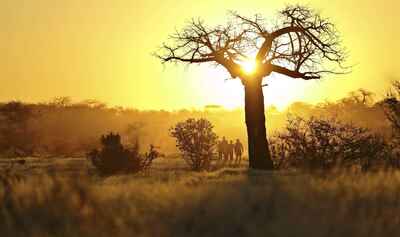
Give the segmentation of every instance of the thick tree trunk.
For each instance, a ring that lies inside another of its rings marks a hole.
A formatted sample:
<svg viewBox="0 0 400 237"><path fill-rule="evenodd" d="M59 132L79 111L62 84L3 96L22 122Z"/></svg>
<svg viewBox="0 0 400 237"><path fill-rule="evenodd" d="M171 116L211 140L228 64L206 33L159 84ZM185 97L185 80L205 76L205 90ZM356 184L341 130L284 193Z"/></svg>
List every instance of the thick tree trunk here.
<svg viewBox="0 0 400 237"><path fill-rule="evenodd" d="M261 79L257 80L253 79L244 85L245 93L245 117L247 129L248 139L248 144L249 166L251 168L258 169L269 170L273 169L273 165L269 149L268 144L266 133L265 119L264 108L264 98L261 83Z"/></svg>

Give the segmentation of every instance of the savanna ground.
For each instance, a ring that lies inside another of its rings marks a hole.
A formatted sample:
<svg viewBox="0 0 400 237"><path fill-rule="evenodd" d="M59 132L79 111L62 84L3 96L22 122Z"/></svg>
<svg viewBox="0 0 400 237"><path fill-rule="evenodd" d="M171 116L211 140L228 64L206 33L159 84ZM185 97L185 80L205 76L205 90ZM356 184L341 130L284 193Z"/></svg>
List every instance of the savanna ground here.
<svg viewBox="0 0 400 237"><path fill-rule="evenodd" d="M89 163L83 158L53 159L30 158L24 165L16 164L13 169L15 173L4 180L0 190L1 205L0 212L0 236L398 236L400 220L400 173L396 172L324 174L308 174L292 171L258 171L248 170L246 161L240 167L223 169L213 172L190 172L180 157L169 157L156 160L150 171L144 174L126 175L103 178L92 173ZM2 160L3 171L8 165Z"/></svg>

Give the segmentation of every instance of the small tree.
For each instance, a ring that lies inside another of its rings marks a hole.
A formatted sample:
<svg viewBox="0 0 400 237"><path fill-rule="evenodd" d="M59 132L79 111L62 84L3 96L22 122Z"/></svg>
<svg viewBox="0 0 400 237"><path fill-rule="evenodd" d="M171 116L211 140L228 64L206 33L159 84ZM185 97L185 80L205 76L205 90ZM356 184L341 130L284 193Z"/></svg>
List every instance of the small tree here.
<svg viewBox="0 0 400 237"><path fill-rule="evenodd" d="M213 131L213 126L209 120L203 119L197 119L190 118L183 122L177 123L174 127L170 128L170 135L176 139L178 148L182 153L183 158L191 168L193 170L197 171L204 170L208 170L210 167L212 157L214 153L214 149L217 142L217 135Z"/></svg>

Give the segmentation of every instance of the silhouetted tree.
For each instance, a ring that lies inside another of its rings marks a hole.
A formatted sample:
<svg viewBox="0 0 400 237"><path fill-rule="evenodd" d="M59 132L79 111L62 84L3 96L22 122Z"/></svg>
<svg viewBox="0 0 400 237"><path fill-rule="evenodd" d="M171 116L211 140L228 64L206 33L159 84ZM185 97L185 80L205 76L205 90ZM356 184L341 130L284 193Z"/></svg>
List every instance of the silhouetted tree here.
<svg viewBox="0 0 400 237"><path fill-rule="evenodd" d="M170 129L170 135L176 139L178 149L182 152L183 158L193 170L197 171L204 170L208 170L210 167L211 161L217 141L217 135L213 131L213 126L208 120L204 119L200 119L196 120L191 118L183 122L180 122Z"/></svg>
<svg viewBox="0 0 400 237"><path fill-rule="evenodd" d="M70 105L71 105L71 101L72 101L70 97L56 97L48 104L56 107L66 107Z"/></svg>
<svg viewBox="0 0 400 237"><path fill-rule="evenodd" d="M340 45L340 41L334 25L327 19L322 17L316 12L306 7L298 6L288 6L280 12L276 24L271 27L267 27L264 19L259 14L252 18L248 18L232 12L230 21L224 26L209 27L201 20L193 20L182 30L170 36L173 43L163 45L161 50L156 54L163 63L171 62L194 63L210 63L224 67L233 79L239 78L244 86L245 94L245 116L248 138L249 164L250 168L265 169L272 169L273 165L270 155L266 134L264 107L263 85L262 80L273 72L285 75L289 77L307 80L319 79L326 73L342 73L345 69L342 65L345 59L345 54ZM251 55L255 55L254 62L256 69L252 72L247 72L242 68L241 62L250 60ZM340 68L339 72L332 67Z"/></svg>
<svg viewBox="0 0 400 237"><path fill-rule="evenodd" d="M348 99L357 104L370 105L373 101L373 99L374 93L369 91L362 88L358 89L349 93L349 97Z"/></svg>

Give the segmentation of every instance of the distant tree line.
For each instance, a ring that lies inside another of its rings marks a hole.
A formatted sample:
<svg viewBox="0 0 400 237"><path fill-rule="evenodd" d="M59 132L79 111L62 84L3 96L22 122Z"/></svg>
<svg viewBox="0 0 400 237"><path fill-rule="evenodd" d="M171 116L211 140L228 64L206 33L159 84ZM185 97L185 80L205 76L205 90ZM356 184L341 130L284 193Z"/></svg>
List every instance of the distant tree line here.
<svg viewBox="0 0 400 237"><path fill-rule="evenodd" d="M168 135L168 130L174 125L189 118L204 118L210 121L214 127L215 133L238 138L246 143L246 137L243 133L245 128L241 120L245 113L241 110L211 110L207 108L203 110L155 111L143 111L119 107L108 107L103 103L93 100L74 103L68 98L61 97L45 103L30 104L17 101L0 103L0 157L47 156L61 157L66 156L84 156L89 149L99 148L98 137L111 131L119 133L124 144L133 145L133 136L139 136L140 147L147 147L151 144L157 144L164 153L174 153L178 152L174 138ZM400 114L398 105L399 97L398 84L394 83L390 93L384 99L375 101L371 92L359 90L352 93L347 97L335 102L328 102L312 105L300 102L294 103L281 112L272 107L266 111L267 125L270 134L277 131L281 131L286 127L288 115L300 117L304 119L324 117L329 118L334 118L339 121L368 129L382 136L386 141L399 139L400 122L397 120Z"/></svg>

